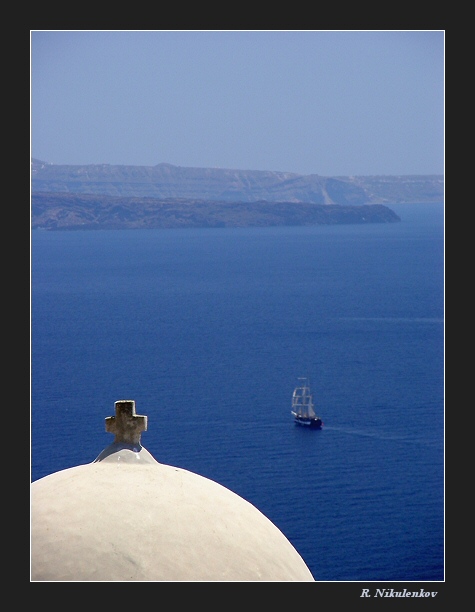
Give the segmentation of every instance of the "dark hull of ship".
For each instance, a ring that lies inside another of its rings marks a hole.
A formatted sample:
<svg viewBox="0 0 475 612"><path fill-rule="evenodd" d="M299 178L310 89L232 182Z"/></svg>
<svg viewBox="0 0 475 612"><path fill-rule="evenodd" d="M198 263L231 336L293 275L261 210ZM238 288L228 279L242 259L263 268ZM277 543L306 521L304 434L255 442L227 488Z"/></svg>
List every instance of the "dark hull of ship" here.
<svg viewBox="0 0 475 612"><path fill-rule="evenodd" d="M294 419L295 423L298 425L306 427L313 429L321 429L321 428L323 424L321 419L317 417L318 418L312 418L295 416Z"/></svg>

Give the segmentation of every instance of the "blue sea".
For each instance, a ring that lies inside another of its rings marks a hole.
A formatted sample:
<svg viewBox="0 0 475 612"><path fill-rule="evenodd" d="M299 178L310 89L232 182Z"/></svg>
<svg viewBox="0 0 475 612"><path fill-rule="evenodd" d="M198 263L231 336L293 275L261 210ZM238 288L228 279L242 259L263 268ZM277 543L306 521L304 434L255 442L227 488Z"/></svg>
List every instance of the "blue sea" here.
<svg viewBox="0 0 475 612"><path fill-rule="evenodd" d="M148 430L142 434L142 445L161 463L178 466L219 482L253 504L278 526L302 556L317 581L444 581L444 205L389 205L401 218L401 223L335 226L51 232L36 230L31 233L31 480L92 460L114 439L105 429L104 419L114 414L114 401L134 398L137 412L148 416ZM310 430L294 425L290 412L292 392L300 377L310 378L317 413L324 422L323 430Z"/></svg>

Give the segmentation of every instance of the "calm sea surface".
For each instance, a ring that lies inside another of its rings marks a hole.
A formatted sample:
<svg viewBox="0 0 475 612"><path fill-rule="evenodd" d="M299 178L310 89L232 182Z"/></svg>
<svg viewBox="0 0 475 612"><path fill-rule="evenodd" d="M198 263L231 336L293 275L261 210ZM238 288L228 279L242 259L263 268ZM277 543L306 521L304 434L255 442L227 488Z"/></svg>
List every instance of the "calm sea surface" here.
<svg viewBox="0 0 475 612"><path fill-rule="evenodd" d="M251 502L279 527L300 553L317 581L444 581L444 213L441 205L391 205L402 223L353 226L62 232L32 231L31 414L31 480L92 460L114 440L105 430L104 418L114 414L114 401L134 398L138 414L148 415L148 430L142 434L142 444L159 462L184 468L219 482ZM293 424L290 412L292 390L300 376L310 377L317 413L325 421L322 431L308 431Z"/></svg>

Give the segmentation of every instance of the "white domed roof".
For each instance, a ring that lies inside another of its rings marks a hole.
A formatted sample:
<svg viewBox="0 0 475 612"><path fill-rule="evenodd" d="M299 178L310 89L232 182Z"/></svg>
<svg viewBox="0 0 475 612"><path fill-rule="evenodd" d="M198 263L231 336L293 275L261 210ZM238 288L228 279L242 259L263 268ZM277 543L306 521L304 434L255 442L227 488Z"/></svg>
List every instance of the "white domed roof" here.
<svg viewBox="0 0 475 612"><path fill-rule="evenodd" d="M106 430L116 434L115 441L99 455L95 462L57 472L32 483L31 498L31 543L32 581L314 581L310 571L296 550L278 528L249 502L213 481L183 469L158 463L147 450L140 445L140 432L147 428L147 418L135 414L135 402L131 400L116 402L116 417L106 418Z"/></svg>

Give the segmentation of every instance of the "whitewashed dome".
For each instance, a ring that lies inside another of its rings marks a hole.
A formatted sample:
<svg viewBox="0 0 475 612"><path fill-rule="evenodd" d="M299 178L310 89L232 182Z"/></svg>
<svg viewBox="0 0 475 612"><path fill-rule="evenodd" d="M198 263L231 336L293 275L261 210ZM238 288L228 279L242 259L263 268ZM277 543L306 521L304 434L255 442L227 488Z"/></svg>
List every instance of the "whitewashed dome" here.
<svg viewBox="0 0 475 612"><path fill-rule="evenodd" d="M218 483L183 469L158 463L141 444L141 432L147 430L147 417L136 414L134 400L122 400L115 403L115 416L106 418L106 431L116 434L114 442L101 453L94 462L60 471L33 482L31 488L31 581L314 581L312 574L297 551L279 529L253 505Z"/></svg>

